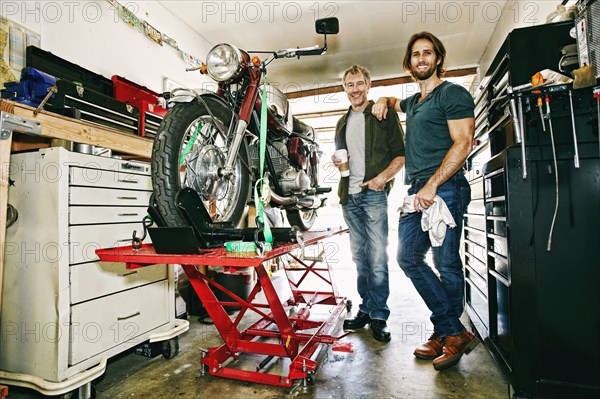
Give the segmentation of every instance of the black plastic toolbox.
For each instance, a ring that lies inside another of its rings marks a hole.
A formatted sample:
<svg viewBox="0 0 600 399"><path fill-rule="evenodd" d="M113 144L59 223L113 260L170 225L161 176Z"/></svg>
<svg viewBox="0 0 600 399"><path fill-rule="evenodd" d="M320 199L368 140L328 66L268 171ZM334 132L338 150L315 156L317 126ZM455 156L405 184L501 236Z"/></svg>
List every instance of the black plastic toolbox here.
<svg viewBox="0 0 600 399"><path fill-rule="evenodd" d="M59 79L65 79L72 82L79 83L84 87L105 95L113 97L113 85L112 80L105 77L64 59L49 52L41 49L35 46L28 46L26 50L26 66L38 69Z"/></svg>

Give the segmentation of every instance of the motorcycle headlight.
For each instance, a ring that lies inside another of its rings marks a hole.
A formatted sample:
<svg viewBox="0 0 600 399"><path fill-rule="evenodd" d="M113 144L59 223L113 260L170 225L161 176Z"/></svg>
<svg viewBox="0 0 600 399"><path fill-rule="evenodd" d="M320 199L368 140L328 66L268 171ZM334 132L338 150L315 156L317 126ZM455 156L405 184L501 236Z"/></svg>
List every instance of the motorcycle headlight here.
<svg viewBox="0 0 600 399"><path fill-rule="evenodd" d="M206 64L208 73L213 79L219 82L227 81L236 76L241 67L242 56L240 50L229 44L223 43L217 45L211 49L207 56Z"/></svg>

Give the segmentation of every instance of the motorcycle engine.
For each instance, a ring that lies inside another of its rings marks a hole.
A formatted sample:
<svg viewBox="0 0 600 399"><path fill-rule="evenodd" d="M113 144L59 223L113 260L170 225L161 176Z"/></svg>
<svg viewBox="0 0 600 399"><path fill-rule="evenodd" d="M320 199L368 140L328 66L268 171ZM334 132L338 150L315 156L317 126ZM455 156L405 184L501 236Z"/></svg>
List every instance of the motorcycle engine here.
<svg viewBox="0 0 600 399"><path fill-rule="evenodd" d="M295 169L291 167L280 175L279 179L279 183L283 190L285 194L303 193L311 187L311 181L309 177L304 171Z"/></svg>
<svg viewBox="0 0 600 399"><path fill-rule="evenodd" d="M300 194L311 188L311 182L310 178L304 171L293 167L289 161L289 154L286 143L282 141L276 141L267 147L279 184L283 191L284 195ZM259 169L259 148L258 141L249 146L249 159L251 167L258 171Z"/></svg>

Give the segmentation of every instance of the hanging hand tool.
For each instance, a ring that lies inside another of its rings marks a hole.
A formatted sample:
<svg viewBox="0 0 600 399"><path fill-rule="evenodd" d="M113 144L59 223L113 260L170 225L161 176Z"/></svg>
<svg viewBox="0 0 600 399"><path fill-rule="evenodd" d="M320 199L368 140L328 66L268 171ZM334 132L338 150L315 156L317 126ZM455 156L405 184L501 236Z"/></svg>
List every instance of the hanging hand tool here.
<svg viewBox="0 0 600 399"><path fill-rule="evenodd" d="M594 88L593 95L597 102L597 106L598 120L597 119L598 126L599 146L599 154L600 152L600 86Z"/></svg>
<svg viewBox="0 0 600 399"><path fill-rule="evenodd" d="M570 108L571 114L572 128L573 130L574 148L575 153L574 158L574 164L575 168L579 168L579 159L578 144L576 130L575 114L575 110L573 105L573 101L572 90L570 90L569 93Z"/></svg>
<svg viewBox="0 0 600 399"><path fill-rule="evenodd" d="M540 94L540 97L537 98L537 105L539 112L543 130L545 133L546 129L545 122L543 112L543 97L540 90L533 90L533 94ZM544 84L545 80L540 72L539 72L532 76L531 82L534 87L540 86Z"/></svg>
<svg viewBox="0 0 600 399"><path fill-rule="evenodd" d="M543 131L546 132L546 128L545 123L543 111L543 100L541 96L537 98L537 106L539 111L541 123L542 125Z"/></svg>
<svg viewBox="0 0 600 399"><path fill-rule="evenodd" d="M526 154L526 150L525 135L524 124L523 109L522 98L523 97L519 96L518 101L518 119L519 129L521 133L521 149L523 172L523 179L527 179Z"/></svg>
<svg viewBox="0 0 600 399"><path fill-rule="evenodd" d="M521 145L522 164L523 170L523 179L526 179L527 175L526 162L526 158L525 139L523 129L523 125L521 122L522 114L522 104L520 94L519 97L519 101L520 113L517 108L516 94L517 90L521 88L524 89L529 88L532 84L527 84L514 88L509 86L507 89L508 95L510 95L510 107L511 113L513 120L513 126L515 133L515 138Z"/></svg>
<svg viewBox="0 0 600 399"><path fill-rule="evenodd" d="M548 123L551 139L553 158L554 162L555 176L555 208L553 217L549 233L547 244L547 251L551 250L552 243L552 239L553 231L558 211L559 203L559 185L558 168L555 145L551 115L550 102L550 97L547 95L545 98L547 114L548 118Z"/></svg>

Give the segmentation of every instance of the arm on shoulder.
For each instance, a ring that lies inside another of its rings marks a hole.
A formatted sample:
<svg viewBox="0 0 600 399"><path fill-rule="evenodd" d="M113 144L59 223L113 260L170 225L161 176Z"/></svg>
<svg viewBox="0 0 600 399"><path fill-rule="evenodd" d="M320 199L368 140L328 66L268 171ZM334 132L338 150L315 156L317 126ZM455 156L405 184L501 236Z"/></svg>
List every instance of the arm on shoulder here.
<svg viewBox="0 0 600 399"><path fill-rule="evenodd" d="M392 108L398 112L402 112L400 105L400 100L395 97L380 97L375 103L372 108L372 114L379 120L386 119L389 108Z"/></svg>

